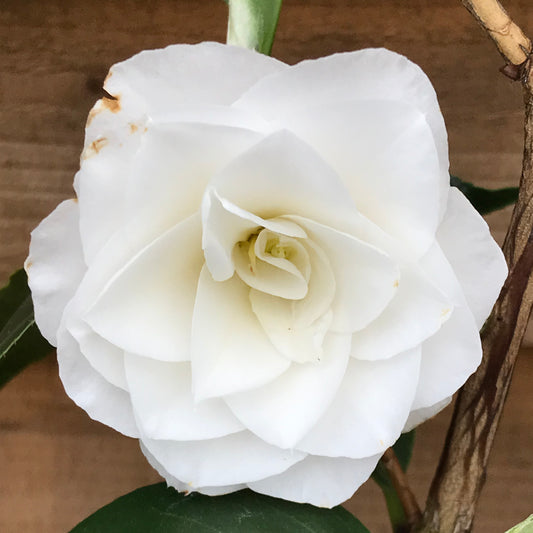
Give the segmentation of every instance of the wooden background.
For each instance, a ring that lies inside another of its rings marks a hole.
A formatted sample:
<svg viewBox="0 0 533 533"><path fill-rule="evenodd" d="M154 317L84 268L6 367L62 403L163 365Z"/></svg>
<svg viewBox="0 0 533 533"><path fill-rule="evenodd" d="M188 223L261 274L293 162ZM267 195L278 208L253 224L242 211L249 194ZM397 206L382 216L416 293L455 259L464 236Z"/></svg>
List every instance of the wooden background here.
<svg viewBox="0 0 533 533"><path fill-rule="evenodd" d="M226 7L221 0L107 0L0 0L0 284L22 263L27 251L29 231L61 200L72 196L72 177L77 168L86 114L99 95L101 84L110 65L143 49L160 47L176 42L225 41ZM517 184L521 165L522 135L521 88L498 73L502 60L457 0L322 0L285 0L273 55L290 63L335 52L380 45L403 53L422 66L436 87L449 133L452 171L467 180L493 187ZM36 365L0 391L0 532L65 532L86 515L120 494L159 479L143 459L136 443L91 420L66 397L57 376L56 362L51 358ZM479 509L475 532L501 533L533 511L533 350L522 350ZM423 501L439 453L450 409L420 428L410 475L417 496ZM348 504L374 533L388 531L384 508L376 488L369 482ZM529 1L509 1L505 5L526 31L533 31L533 8ZM510 209L488 219L496 237L501 243Z"/></svg>

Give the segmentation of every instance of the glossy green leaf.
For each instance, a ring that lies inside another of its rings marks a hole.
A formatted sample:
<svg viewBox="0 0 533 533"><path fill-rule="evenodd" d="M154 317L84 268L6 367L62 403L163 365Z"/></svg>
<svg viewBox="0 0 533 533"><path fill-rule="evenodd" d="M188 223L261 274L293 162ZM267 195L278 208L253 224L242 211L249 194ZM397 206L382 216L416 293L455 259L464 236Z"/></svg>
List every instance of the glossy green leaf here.
<svg viewBox="0 0 533 533"><path fill-rule="evenodd" d="M187 495L178 492L162 483L137 489L102 508L75 527L70 533L246 533L370 533L353 515L341 507L328 510L305 504L298 504L258 494L248 490L244 490L223 496L211 497L195 493Z"/></svg>
<svg viewBox="0 0 533 533"><path fill-rule="evenodd" d="M228 24L227 43L233 45L249 48L268 55L270 54L275 34L280 12L282 0L229 0L229 15Z"/></svg>
<svg viewBox="0 0 533 533"><path fill-rule="evenodd" d="M518 195L518 187L511 187L496 189L488 189L480 187L468 182L466 182L455 176L450 176L450 184L458 188L468 199L480 214L484 215L503 208L516 202Z"/></svg>
<svg viewBox="0 0 533 533"><path fill-rule="evenodd" d="M399 498L386 469L380 460L372 475L372 479L380 486L385 498L390 520L394 531L401 531L406 522L405 514ZM399 462L403 470L406 471L411 459L414 445L415 433L415 429L407 433L402 434L393 447Z"/></svg>
<svg viewBox="0 0 533 533"><path fill-rule="evenodd" d="M26 273L22 270L18 270L11 277L8 285L0 290L0 388L30 364L42 358L53 351L49 344L41 335L35 323L33 311L33 306L29 289L27 283Z"/></svg>

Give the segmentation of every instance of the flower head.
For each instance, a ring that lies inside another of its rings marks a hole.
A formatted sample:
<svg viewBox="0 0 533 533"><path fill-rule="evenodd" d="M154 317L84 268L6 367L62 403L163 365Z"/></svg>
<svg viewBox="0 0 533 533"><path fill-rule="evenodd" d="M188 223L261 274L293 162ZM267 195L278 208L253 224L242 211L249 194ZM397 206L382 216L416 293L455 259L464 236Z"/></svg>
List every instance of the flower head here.
<svg viewBox="0 0 533 533"><path fill-rule="evenodd" d="M176 489L219 494L245 488L291 500L331 507L347 499L371 473L382 453L405 431L439 411L480 363L479 329L493 305L507 272L503 257L485 223L461 193L449 185L446 132L434 91L423 71L403 57L385 50L366 50L288 65L251 51L212 43L143 52L112 68L104 86L114 98L98 100L89 117L81 166L74 182L78 201L64 201L33 233L27 265L37 323L48 340L57 346L61 377L68 395L93 418L139 440L147 459Z"/></svg>

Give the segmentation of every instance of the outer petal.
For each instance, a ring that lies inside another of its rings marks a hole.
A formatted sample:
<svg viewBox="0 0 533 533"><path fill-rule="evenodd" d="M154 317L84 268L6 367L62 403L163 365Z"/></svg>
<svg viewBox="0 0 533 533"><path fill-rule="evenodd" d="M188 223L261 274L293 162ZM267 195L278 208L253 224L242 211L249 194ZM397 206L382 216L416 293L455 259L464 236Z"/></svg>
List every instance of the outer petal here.
<svg viewBox="0 0 533 533"><path fill-rule="evenodd" d="M35 318L41 332L52 345L57 345L57 339L56 335L65 306L74 294L86 270L82 252L79 231L79 209L75 200L68 200L63 202L33 230L31 239L29 255L25 263L25 268L28 275L28 283L31 289L34 306Z"/></svg>
<svg viewBox="0 0 533 533"><path fill-rule="evenodd" d="M97 334L83 321L78 317L75 309L76 301L70 307L69 317L65 317L65 327L72 336L78 343L81 352L94 369L113 385L127 391L128 387L125 374L124 363L124 354L123 350L110 343Z"/></svg>
<svg viewBox="0 0 533 533"><path fill-rule="evenodd" d="M85 259L88 265L123 220L125 215L124 193L131 173L136 164L135 156L144 134L146 118L141 108L105 98L98 101L90 112L87 122L84 150L81 157L80 169L75 178L74 187L79 198L80 214L80 227Z"/></svg>
<svg viewBox="0 0 533 533"><path fill-rule="evenodd" d="M195 45L173 45L163 49L144 51L112 67L104 86L109 93L126 101L133 100L144 106L150 114L159 112L170 113L177 107L184 105L205 104L230 104L261 78L287 68L285 64L270 57L243 48L228 46L213 42L208 42Z"/></svg>
<svg viewBox="0 0 533 533"><path fill-rule="evenodd" d="M333 170L320 157L312 148L287 131L281 131L271 135L232 161L227 167L214 177L210 184L220 196L243 209L265 219L291 214L300 215L334 227L357 215L355 206L347 190Z"/></svg>
<svg viewBox="0 0 533 533"><path fill-rule="evenodd" d="M458 189L452 187L449 194L447 211L437 234L437 240L451 265L462 287L469 306L476 320L478 328L482 326L497 298L507 275L508 270L502 251L492 237L487 224Z"/></svg>
<svg viewBox="0 0 533 533"><path fill-rule="evenodd" d="M446 296L445 296L426 279L423 273L415 267L411 266L402 269L397 293L383 313L363 330L357 332L353 335L352 350L352 356L361 360L376 360L388 358L418 345L436 332L449 317L454 307Z"/></svg>
<svg viewBox="0 0 533 533"><path fill-rule="evenodd" d="M361 459L335 458L309 456L281 474L252 483L247 483L249 487L256 492L301 503L309 503L321 507L331 508L344 502L368 479L375 468L381 455Z"/></svg>
<svg viewBox="0 0 533 533"><path fill-rule="evenodd" d="M252 310L248 295L250 289L236 276L225 282L215 282L205 265L201 273L197 292L192 325L191 352L193 391L197 401L259 387L279 376L289 368L290 362L279 354L266 336Z"/></svg>
<svg viewBox="0 0 533 533"><path fill-rule="evenodd" d="M420 360L420 347L383 361L361 361L351 360L341 387L332 404L313 429L296 445L297 449L316 455L335 457L341 456L355 458L362 458L382 453L397 440L408 417L414 397L419 376Z"/></svg>
<svg viewBox="0 0 533 533"><path fill-rule="evenodd" d="M413 106L401 102L368 100L363 102L334 102L315 108L308 108L283 118L282 124L312 146L337 173L344 182L361 213L366 216L418 255L424 252L434 240L439 220L441 169L431 130L423 114Z"/></svg>
<svg viewBox="0 0 533 533"><path fill-rule="evenodd" d="M257 113L265 118L283 125L285 117L297 110L335 102L368 101L372 100L399 101L412 105L421 111L432 131L439 159L440 175L441 214L444 210L449 185L447 136L443 118L439 108L435 92L428 78L419 67L401 55L382 49L368 49L359 51L332 55L316 60L304 61L282 72L266 77L257 83L233 105Z"/></svg>
<svg viewBox="0 0 533 533"><path fill-rule="evenodd" d="M263 440L281 448L292 448L309 430L314 425L333 399L343 378L349 356L350 336L330 334L325 338L323 358L318 363L293 364L290 370L266 386L242 393L226 397L226 402L237 417L245 426Z"/></svg>
<svg viewBox="0 0 533 533"><path fill-rule="evenodd" d="M163 362L126 353L125 361L126 373L135 414L143 438L176 440L180 441L209 439L224 436L245 429L232 414L222 400L206 400L198 405L194 404L191 388L191 372L189 363Z"/></svg>
<svg viewBox="0 0 533 533"><path fill-rule="evenodd" d="M404 433L410 431L420 424L424 422L434 416L450 404L452 400L451 396L435 404L428 407L417 409L412 411L409 416L402 432Z"/></svg>
<svg viewBox="0 0 533 533"><path fill-rule="evenodd" d="M303 459L305 454L291 450L284 450L268 445L248 431L246 431L219 438L199 441L179 442L174 441L142 439L143 445L155 458L169 474L187 484L193 491L195 487L230 485L244 483L280 473Z"/></svg>
<svg viewBox="0 0 533 533"><path fill-rule="evenodd" d="M200 248L201 236L200 217L198 213L177 225L144 249L113 277L85 317L89 325L104 338L126 351L168 361L183 361L190 359L190 332L197 280L203 263L203 255Z"/></svg>
<svg viewBox="0 0 533 533"><path fill-rule="evenodd" d="M340 332L352 332L364 328L380 314L393 297L399 277L399 270L392 260L379 250L350 235L301 217L289 217L307 230L310 239L321 248L328 258L334 273L336 292L332 307L334 315L332 330Z"/></svg>
<svg viewBox="0 0 533 533"><path fill-rule="evenodd" d="M168 473L143 444L141 439L140 444L141 450L150 464L166 481L168 486L171 486L180 492L184 492L188 493L193 490L190 485L184 483ZM212 496L214 496L226 494L246 488L246 484L238 484L237 485L210 487L195 487L193 491Z"/></svg>
<svg viewBox="0 0 533 533"><path fill-rule="evenodd" d="M438 332L422 344L422 360L418 387L412 409L418 409L433 405L453 395L459 388L476 369L481 361L482 353L481 343L477 326L471 313L466 307L455 307L451 317Z"/></svg>
<svg viewBox="0 0 533 533"><path fill-rule="evenodd" d="M57 351L60 377L63 383L66 392L77 405L86 411L90 417L103 423L128 436L135 437L139 435L133 412L129 394L125 391L111 384L96 371L92 367L82 354L74 338L68 333L64 327L60 327L58 334L58 347Z"/></svg>

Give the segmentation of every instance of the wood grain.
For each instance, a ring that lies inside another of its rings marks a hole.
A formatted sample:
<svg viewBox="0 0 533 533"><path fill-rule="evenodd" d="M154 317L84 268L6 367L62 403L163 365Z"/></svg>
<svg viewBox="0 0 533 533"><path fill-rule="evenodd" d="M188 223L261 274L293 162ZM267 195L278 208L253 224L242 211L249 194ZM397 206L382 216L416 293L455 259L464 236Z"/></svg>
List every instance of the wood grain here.
<svg viewBox="0 0 533 533"><path fill-rule="evenodd" d="M72 196L72 176L77 170L86 114L101 93L100 87L110 65L143 49L161 47L175 42L224 41L226 8L222 0L93 1L71 0L1 0L0 15L0 282L4 282L11 271L20 266L27 252L29 231L62 200ZM407 55L427 72L436 88L449 132L451 171L467 180L490 187L516 185L520 175L522 144L521 89L497 72L503 61L458 1L384 0L370 3L364 0L285 0L273 55L290 63L335 52L381 45ZM37 364L0 392L0 532L62 532L110 499L138 486L158 479L140 454L136 443L91 420L64 395L53 359ZM533 511L533 391L533 352L522 353L489 469L488 483L482 496L475 531L493 533L504 531ZM418 498L423 501L441 447L449 410L421 428L411 475ZM367 484L349 504L375 533L388 531L384 507L374 486ZM506 2L506 7L525 30L533 30L533 11L529 1ZM487 218L496 237L502 241L510 209Z"/></svg>

